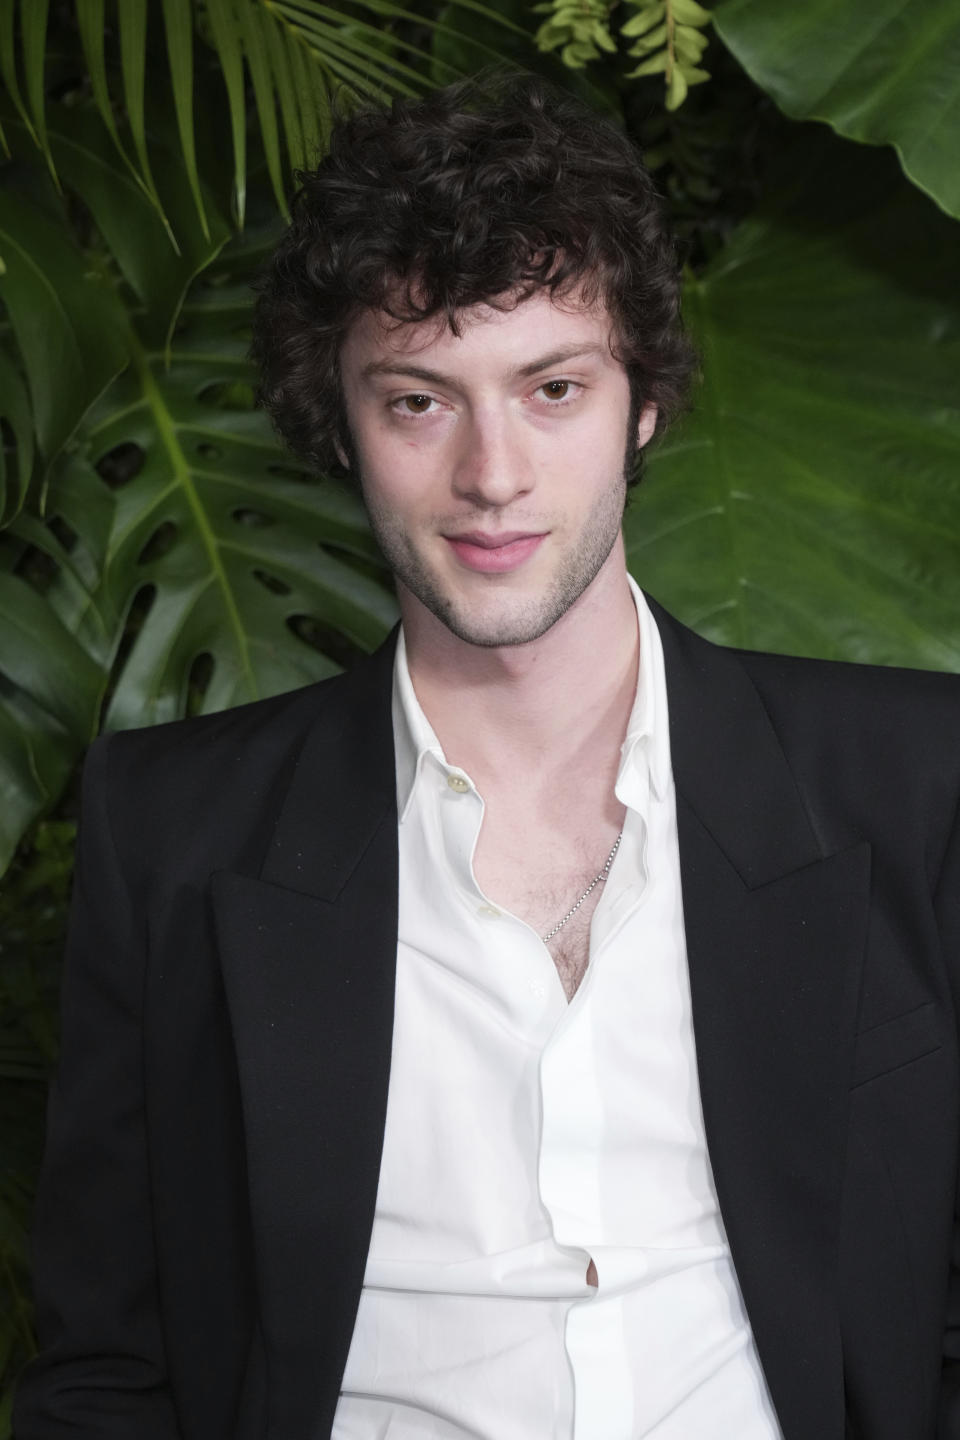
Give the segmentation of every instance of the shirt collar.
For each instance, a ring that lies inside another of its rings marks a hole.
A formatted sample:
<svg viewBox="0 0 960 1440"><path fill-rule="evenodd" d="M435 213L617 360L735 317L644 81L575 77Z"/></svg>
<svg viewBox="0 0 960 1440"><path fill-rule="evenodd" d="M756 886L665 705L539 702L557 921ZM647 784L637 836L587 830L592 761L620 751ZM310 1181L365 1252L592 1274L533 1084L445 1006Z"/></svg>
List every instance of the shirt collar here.
<svg viewBox="0 0 960 1440"><path fill-rule="evenodd" d="M670 755L663 652L658 630L641 588L627 576L637 613L639 640L638 684L624 739L616 789L624 803L632 804L636 793L632 780L645 777L656 799L663 800L670 780ZM405 820L425 759L431 755L442 767L449 768L439 741L416 696L410 676L402 627L396 647L392 704L396 762L398 815L401 823Z"/></svg>
<svg viewBox="0 0 960 1440"><path fill-rule="evenodd" d="M407 660L404 631L401 627L397 642L394 665L392 708L396 763L398 816L401 824L405 819L424 760L429 755L434 756L442 766L447 764L439 741L419 703L411 679Z"/></svg>
<svg viewBox="0 0 960 1440"><path fill-rule="evenodd" d="M629 574L628 581L637 611L639 642L639 663L636 695L627 726L621 753L622 759L617 785L618 793L630 767L639 770L642 758L648 767L650 787L656 799L661 800L665 797L671 778L671 768L665 670L662 644L656 623L642 590Z"/></svg>

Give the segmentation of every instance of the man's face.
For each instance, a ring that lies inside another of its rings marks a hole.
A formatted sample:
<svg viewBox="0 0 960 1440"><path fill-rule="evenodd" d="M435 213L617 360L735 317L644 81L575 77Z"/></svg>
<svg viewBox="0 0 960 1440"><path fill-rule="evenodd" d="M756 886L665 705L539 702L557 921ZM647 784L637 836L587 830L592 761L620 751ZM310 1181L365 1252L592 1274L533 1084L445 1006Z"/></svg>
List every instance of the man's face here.
<svg viewBox="0 0 960 1440"><path fill-rule="evenodd" d="M629 456L651 435L656 417L652 406L632 418L628 376L610 350L611 323L605 308L555 303L544 289L508 311L479 306L463 313L459 338L440 320L396 326L370 311L354 322L341 351L341 374L353 455L373 531L397 580L402 606L417 601L463 641L486 647L524 644L542 635L578 600L608 559L620 533Z"/></svg>

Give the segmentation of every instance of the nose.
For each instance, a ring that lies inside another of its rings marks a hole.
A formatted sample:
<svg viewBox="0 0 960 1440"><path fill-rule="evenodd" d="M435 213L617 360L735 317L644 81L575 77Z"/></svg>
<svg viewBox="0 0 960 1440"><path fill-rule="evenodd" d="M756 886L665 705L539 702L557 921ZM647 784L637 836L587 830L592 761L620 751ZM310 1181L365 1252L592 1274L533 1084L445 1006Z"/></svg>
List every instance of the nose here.
<svg viewBox="0 0 960 1440"><path fill-rule="evenodd" d="M473 416L461 428L451 481L454 494L484 508L500 508L529 491L533 485L530 457L526 454L521 438L507 416L487 413Z"/></svg>

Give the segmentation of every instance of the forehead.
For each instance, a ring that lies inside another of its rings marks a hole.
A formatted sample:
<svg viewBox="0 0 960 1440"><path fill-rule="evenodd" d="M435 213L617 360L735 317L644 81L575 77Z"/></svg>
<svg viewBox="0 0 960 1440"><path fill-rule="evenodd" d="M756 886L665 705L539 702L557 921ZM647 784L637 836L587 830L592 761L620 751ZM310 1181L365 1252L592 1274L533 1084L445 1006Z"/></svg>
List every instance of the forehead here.
<svg viewBox="0 0 960 1440"><path fill-rule="evenodd" d="M422 321L398 322L382 311L365 310L354 320L341 347L341 364L344 374L366 372L377 365L421 367L427 365L458 373L490 369L519 370L542 356L583 346L585 357L598 364L620 367L613 355L611 345L613 330L612 320L602 301L587 305L575 294L558 301L544 288L525 299L502 308L482 303L457 312L458 334L454 334L443 315Z"/></svg>

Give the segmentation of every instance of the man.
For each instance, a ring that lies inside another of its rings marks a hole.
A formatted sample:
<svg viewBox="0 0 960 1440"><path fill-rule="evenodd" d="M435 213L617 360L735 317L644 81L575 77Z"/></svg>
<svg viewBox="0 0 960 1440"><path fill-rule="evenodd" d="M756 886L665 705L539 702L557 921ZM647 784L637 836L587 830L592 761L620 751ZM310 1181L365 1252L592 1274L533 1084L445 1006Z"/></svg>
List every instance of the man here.
<svg viewBox="0 0 960 1440"><path fill-rule="evenodd" d="M437 1440L959 1439L960 1292L954 1260L958 1145L957 980L960 955L960 687L955 679L717 650L679 625L628 580L619 523L633 459L681 400L690 357L676 323L676 273L648 179L623 138L570 101L518 80L484 93L467 88L344 121L302 196L261 297L256 339L266 401L290 444L322 465L336 455L361 487L374 530L396 577L403 627L383 650L343 678L223 715L99 741L88 762L61 1059L38 1215L37 1293L45 1350L20 1389L18 1440L60 1436L257 1440Z"/></svg>

